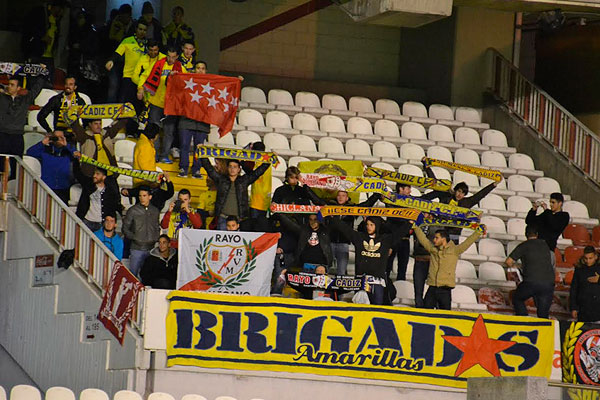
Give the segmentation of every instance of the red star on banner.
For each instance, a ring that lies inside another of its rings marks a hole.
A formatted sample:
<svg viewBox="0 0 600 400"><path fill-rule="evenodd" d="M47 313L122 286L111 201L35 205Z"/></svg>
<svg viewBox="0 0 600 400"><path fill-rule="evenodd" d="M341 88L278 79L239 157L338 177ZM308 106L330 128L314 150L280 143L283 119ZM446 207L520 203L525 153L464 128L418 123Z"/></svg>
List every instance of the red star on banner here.
<svg viewBox="0 0 600 400"><path fill-rule="evenodd" d="M501 376L495 355L495 354L513 346L517 342L492 339L488 337L486 326L480 313L474 325L470 336L467 337L443 335L443 339L450 343L463 352L463 356L455 372L455 376L459 376L464 372L476 365L479 365L494 376Z"/></svg>

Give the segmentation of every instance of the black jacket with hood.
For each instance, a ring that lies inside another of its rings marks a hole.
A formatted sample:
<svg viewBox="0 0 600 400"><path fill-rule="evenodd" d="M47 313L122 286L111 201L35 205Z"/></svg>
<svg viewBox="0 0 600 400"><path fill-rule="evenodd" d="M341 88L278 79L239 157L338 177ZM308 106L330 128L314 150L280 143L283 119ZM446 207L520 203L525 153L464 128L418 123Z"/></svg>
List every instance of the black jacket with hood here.
<svg viewBox="0 0 600 400"><path fill-rule="evenodd" d="M280 218L284 230L287 230L294 234L298 239L294 256L294 263L292 267L296 270L302 269L301 256L308 245L308 241L314 231L308 224L300 225L286 215L281 215ZM317 233L320 246L324 257L326 261L326 267L328 270L332 263L333 257L331 246L330 233L328 228L321 223Z"/></svg>
<svg viewBox="0 0 600 400"><path fill-rule="evenodd" d="M150 255L145 260L140 271L140 275L142 282L145 286L151 286L152 288L163 289L175 289L176 285L178 264L177 250L169 247L169 254L167 258L162 257L157 246L150 251Z"/></svg>
<svg viewBox="0 0 600 400"><path fill-rule="evenodd" d="M570 302L570 311L578 311L577 319L581 322L591 322L600 321L600 282L594 283L588 281L588 277L593 277L597 274L600 275L600 262L597 261L596 264L590 267L584 264L580 261L577 265L571 282L569 304Z"/></svg>

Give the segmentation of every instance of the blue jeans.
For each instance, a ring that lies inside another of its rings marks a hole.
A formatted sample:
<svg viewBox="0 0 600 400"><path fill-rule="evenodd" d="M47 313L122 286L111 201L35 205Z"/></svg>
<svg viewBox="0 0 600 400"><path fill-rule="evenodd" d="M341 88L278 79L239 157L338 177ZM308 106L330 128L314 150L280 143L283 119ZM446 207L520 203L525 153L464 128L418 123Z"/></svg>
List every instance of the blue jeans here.
<svg viewBox="0 0 600 400"><path fill-rule="evenodd" d="M404 239L399 242L397 246L392 248L392 252L388 259L386 271L388 278L393 271L393 263L395 256L398 259L396 280L406 280L406 272L409 259L410 248L410 244L409 240L404 240Z"/></svg>
<svg viewBox="0 0 600 400"><path fill-rule="evenodd" d="M176 125L177 117L173 116L164 116L164 109L151 104L149 105L148 118L150 123L154 123L163 127L163 139L159 155L159 159L164 159L168 158L173 140Z"/></svg>
<svg viewBox="0 0 600 400"><path fill-rule="evenodd" d="M274 283L270 293L275 294L282 294L283 289L285 285L285 281L279 281L279 277L283 269L289 270L294 261L294 253L284 253L282 254L276 254L274 262Z"/></svg>
<svg viewBox="0 0 600 400"><path fill-rule="evenodd" d="M145 260L149 255L150 251L148 250L139 250L131 249L129 259L129 270L137 277L139 277L139 273L143 264Z"/></svg>
<svg viewBox="0 0 600 400"><path fill-rule="evenodd" d="M429 261L415 261L413 275L413 281L415 296L415 306L419 308L425 308L423 293L425 284L428 274L429 268Z"/></svg>
<svg viewBox="0 0 600 400"><path fill-rule="evenodd" d="M333 255L336 261L337 269L337 275L346 275L349 256L349 243L331 243L331 247Z"/></svg>
<svg viewBox="0 0 600 400"><path fill-rule="evenodd" d="M207 137L207 135L205 132L183 129L179 129L180 152L180 156L179 167L187 173L189 166L190 143L193 138L193 146L192 150L196 148L199 144L203 144ZM198 158L194 157L191 173L194 174L199 172L201 166Z"/></svg>
<svg viewBox="0 0 600 400"><path fill-rule="evenodd" d="M371 304L378 305L383 305L385 288L383 286L373 284L375 285L371 285L371 292L367 293Z"/></svg>

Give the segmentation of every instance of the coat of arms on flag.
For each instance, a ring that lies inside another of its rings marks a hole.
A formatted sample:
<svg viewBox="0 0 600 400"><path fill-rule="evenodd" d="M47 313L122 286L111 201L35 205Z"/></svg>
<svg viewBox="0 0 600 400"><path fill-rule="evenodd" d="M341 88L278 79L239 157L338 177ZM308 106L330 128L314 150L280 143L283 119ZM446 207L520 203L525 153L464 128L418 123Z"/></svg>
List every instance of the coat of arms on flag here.
<svg viewBox="0 0 600 400"><path fill-rule="evenodd" d="M179 232L179 262L177 288L181 290L191 290L269 296L270 282L279 234L267 233L211 231L186 229Z"/></svg>
<svg viewBox="0 0 600 400"><path fill-rule="evenodd" d="M209 74L185 74L173 74L168 80L164 111L166 115L177 115L219 126L219 133L222 137L233 128L241 91L241 83L238 78Z"/></svg>

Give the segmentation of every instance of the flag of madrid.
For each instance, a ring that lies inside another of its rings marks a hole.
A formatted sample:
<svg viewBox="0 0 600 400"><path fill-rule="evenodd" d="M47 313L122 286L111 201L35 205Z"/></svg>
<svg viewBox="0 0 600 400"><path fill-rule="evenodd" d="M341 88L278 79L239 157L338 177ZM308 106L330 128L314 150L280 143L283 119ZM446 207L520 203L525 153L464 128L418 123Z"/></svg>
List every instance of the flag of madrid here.
<svg viewBox="0 0 600 400"><path fill-rule="evenodd" d="M207 74L195 74L179 73L170 76L168 80L164 111L165 115L171 115L184 116L191 119L204 122L218 126L220 137L232 130L235 120L241 89L241 82L238 78Z"/></svg>

